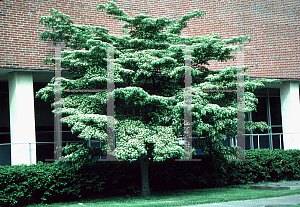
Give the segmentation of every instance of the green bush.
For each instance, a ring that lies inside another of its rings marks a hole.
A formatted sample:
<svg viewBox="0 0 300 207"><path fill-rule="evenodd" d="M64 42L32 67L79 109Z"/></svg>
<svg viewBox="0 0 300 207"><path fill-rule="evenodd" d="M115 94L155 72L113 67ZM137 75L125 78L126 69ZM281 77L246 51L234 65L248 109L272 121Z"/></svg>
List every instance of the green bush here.
<svg viewBox="0 0 300 207"><path fill-rule="evenodd" d="M103 155L103 153L101 149L92 146L88 146L84 144L74 143L67 145L62 148L62 152L64 156L58 161L55 163L62 164L64 163L64 165L76 167L77 169L81 167L85 164L93 162L93 158L98 155Z"/></svg>
<svg viewBox="0 0 300 207"><path fill-rule="evenodd" d="M211 156L207 155L200 155L196 157L202 161L175 161L171 159L164 162L155 162L150 164L149 171L150 186L153 191L171 191L177 189L194 189L205 188L220 187L225 185L226 179L226 173L221 165L217 166L218 161L214 160Z"/></svg>
<svg viewBox="0 0 300 207"><path fill-rule="evenodd" d="M74 157L72 162L65 162L45 163L39 162L35 165L5 166L0 167L0 206L22 206L33 203L48 203L60 201L69 201L81 198L87 198L95 196L136 195L140 193L141 180L140 177L140 167L138 162L95 162L88 159L79 152L87 151L86 147L74 146L69 146L69 151ZM172 191L176 189L194 189L214 187L219 187L236 184L244 184L251 181L256 182L278 180L300 180L300 150L270 150L266 149L246 150L245 158L254 160L252 161L229 161L226 157L233 153L232 149L223 149L223 153L216 153L216 149L211 148L211 153L194 156L202 161L193 162L185 161L177 162L173 159L169 159L163 162L150 162L149 167L149 172L150 188L154 191ZM93 150L88 152L92 154ZM74 156L80 154L83 156Z"/></svg>
<svg viewBox="0 0 300 207"><path fill-rule="evenodd" d="M102 190L101 186L103 183L97 174L90 172L87 174L80 173L74 168L68 168L50 163L45 163L39 162L35 165L26 166L28 165L12 166L4 166L0 167L0 206L23 206L32 203L66 201L92 194L98 191L98 192Z"/></svg>
<svg viewBox="0 0 300 207"><path fill-rule="evenodd" d="M71 156L73 162L63 162L61 161L53 163L47 163L39 162L35 165L30 165L0 166L0 206L23 206L32 203L66 201L88 196L99 193L103 189L102 186L104 183L99 175L92 170L88 172L81 170L83 163L88 163L86 156L95 154L97 152L91 147L84 147L80 145L70 145L62 150L68 154L71 153L75 155L83 151L87 154L81 156Z"/></svg>
<svg viewBox="0 0 300 207"><path fill-rule="evenodd" d="M228 163L228 176L230 184L235 184L246 183L250 181L257 182L265 181L282 180L300 180L300 150L283 150L277 149L273 150L265 149L257 149L253 150L246 150L245 157L247 159L253 159L253 161L243 162L245 161L233 161Z"/></svg>

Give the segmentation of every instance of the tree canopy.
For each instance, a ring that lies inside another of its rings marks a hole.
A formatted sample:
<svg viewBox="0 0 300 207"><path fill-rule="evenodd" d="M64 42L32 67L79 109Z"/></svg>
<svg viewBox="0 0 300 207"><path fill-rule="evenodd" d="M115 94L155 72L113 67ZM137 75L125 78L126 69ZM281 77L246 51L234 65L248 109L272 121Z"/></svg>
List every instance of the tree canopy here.
<svg viewBox="0 0 300 207"><path fill-rule="evenodd" d="M62 109L63 117L61 122L68 124L73 132L80 132L78 138L89 139L98 139L102 141L105 151L107 116L107 92L89 93L68 93L63 90L86 89L105 89L107 85L107 47L114 47L114 84L115 114L117 137L117 146L114 153L117 159L139 159L147 164L150 158L155 161L160 161L173 157L184 157L183 147L178 144L178 136L183 135L184 107L184 94L185 90L184 79L186 66L184 58L186 46L190 46L193 66L191 71L192 81L192 129L193 137L204 137L208 140L221 140L236 134L237 110L236 93L224 93L202 92L206 89L237 89L237 67L232 67L215 71L207 69L210 60L223 61L236 59L233 53L245 42L251 39L244 36L234 37L227 40L222 40L220 35L214 34L196 37L184 37L180 36L182 30L187 27L187 22L192 18L201 18L205 15L205 11L197 11L184 15L178 20L170 20L165 17L154 19L150 16L139 15L131 18L121 10L113 2L106 5L97 6L97 10L105 11L114 18L125 22L124 27L124 36L118 36L110 35L108 30L104 28L75 25L70 17L55 10L51 10L52 15L40 18L40 23L52 30L42 32L40 40L44 41L49 39L55 43L63 42L68 49L62 52L63 57L61 61L62 69L67 69L73 76L69 78L62 78ZM260 79L252 80L245 74L245 112L250 112L256 110L257 100L253 92L256 88L264 88L265 84L274 82L274 80ZM54 96L54 85L55 77L49 84L37 92L36 97L53 102ZM269 127L263 122L245 122L246 130L259 128L263 130ZM55 58L48 58L43 61L51 65L55 63Z"/></svg>

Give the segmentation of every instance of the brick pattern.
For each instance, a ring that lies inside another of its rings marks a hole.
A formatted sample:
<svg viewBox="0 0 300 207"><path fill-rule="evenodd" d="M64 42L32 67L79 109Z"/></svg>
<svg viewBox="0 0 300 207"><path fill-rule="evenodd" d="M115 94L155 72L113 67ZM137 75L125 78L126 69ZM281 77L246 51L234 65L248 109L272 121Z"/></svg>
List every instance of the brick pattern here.
<svg viewBox="0 0 300 207"><path fill-rule="evenodd" d="M208 14L202 19L192 19L188 24L189 28L184 29L182 36L195 36L213 34L220 34L224 40L239 35L246 35L252 39L251 43L245 43L245 65L249 66L248 74L253 77L300 79L300 40L300 28L299 23L300 1L290 0L267 0L263 1L255 0L251 1L241 0L146 0L112 0L130 16L141 15L149 15L155 18L165 16L169 18L178 18L187 13L197 10L203 10ZM41 67L44 58L54 54L54 49L50 47L50 42L39 42L39 34L47 29L38 23L39 19L43 16L49 16L51 8L59 10L63 13L68 15L74 20L75 24L104 27L110 30L110 34L123 35L121 26L125 23L109 18L105 12L95 11L97 5L106 3L109 1L83 0L79 1L69 0L53 0L49 1L37 0L1 0L0 5L0 68L50 69L47 67ZM225 63L218 63L211 61L210 69L218 69L234 65L235 61L229 61Z"/></svg>

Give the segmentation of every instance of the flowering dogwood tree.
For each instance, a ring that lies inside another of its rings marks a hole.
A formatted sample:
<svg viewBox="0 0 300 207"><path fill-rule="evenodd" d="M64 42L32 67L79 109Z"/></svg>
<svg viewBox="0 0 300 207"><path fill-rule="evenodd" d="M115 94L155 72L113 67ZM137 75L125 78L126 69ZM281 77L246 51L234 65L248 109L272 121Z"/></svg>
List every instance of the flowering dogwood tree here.
<svg viewBox="0 0 300 207"><path fill-rule="evenodd" d="M183 134L184 108L184 102L185 48L179 45L187 45L191 47L192 64L192 132L194 137L204 137L208 140L221 140L236 134L237 109L236 104L236 93L215 93L203 92L204 89L237 89L237 68L233 67L218 71L208 70L206 66L210 60L225 61L236 58L231 53L236 50L242 42L251 39L241 36L221 41L221 37L215 34L206 36L194 37L180 37L181 31L187 26L187 22L192 18L202 18L206 12L196 11L188 14L177 20L170 20L166 18L153 19L149 16L142 15L130 17L121 10L113 2L106 5L99 5L97 10L105 11L114 18L125 22L124 37L109 35L108 30L104 28L75 25L70 17L55 10L51 10L52 15L41 18L40 22L53 31L46 31L41 34L41 40L50 40L55 43L63 41L68 49L62 52L63 57L61 61L62 67L74 75L70 78L62 78L62 90L87 89L105 89L107 85L107 47L115 47L114 54L114 70L115 128L117 132L117 145L113 155L118 159L129 160L136 159L140 162L142 179L141 196L150 196L148 176L148 167L149 161L162 161L171 157L184 158L184 148L178 144L178 136ZM62 92L62 109L63 117L61 122L68 124L73 132L81 132L77 137L85 139L93 138L101 140L103 144L103 150L106 150L106 129L107 119L106 112L107 92L89 93L70 93ZM271 81L263 79L252 81L245 75L245 113L255 110L257 100L252 92L257 88L261 88ZM54 94L54 77L49 84L37 92L36 97L53 102ZM246 122L245 126L248 130L257 128L264 129L269 127L264 123ZM43 61L49 65L55 62L55 58L48 58Z"/></svg>

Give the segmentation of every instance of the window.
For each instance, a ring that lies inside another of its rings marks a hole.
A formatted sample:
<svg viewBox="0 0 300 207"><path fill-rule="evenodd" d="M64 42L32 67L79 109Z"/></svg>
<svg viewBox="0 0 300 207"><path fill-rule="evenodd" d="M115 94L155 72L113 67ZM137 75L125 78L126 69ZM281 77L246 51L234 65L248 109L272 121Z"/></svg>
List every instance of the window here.
<svg viewBox="0 0 300 207"><path fill-rule="evenodd" d="M245 149L268 148L272 149L276 149L283 148L283 144L282 125L281 108L280 95L280 88L266 88L264 89L259 89L254 92L258 100L257 109L258 110L251 113L245 114L245 121L251 121L258 122L262 121L266 122L270 127L271 125L271 130L264 130L263 132L260 130L248 131L244 132L251 135L245 136ZM222 141L225 146L229 146L233 144L235 145L235 140L228 141L229 139Z"/></svg>

